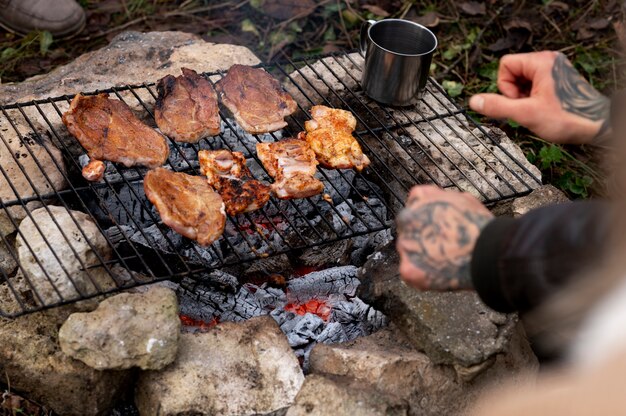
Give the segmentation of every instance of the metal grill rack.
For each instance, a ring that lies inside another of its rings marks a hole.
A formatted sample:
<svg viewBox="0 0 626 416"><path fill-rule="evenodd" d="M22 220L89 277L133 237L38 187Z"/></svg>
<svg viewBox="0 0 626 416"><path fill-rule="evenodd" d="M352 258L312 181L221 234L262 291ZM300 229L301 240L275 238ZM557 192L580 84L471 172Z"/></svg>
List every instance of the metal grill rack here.
<svg viewBox="0 0 626 416"><path fill-rule="evenodd" d="M355 135L373 164L363 172L319 169L319 178L326 184L325 196L289 201L272 200L260 211L228 218L224 235L210 247L204 249L164 226L143 191L144 168L126 168L109 162L104 180L91 184L80 176L86 153L62 124L61 117L73 96L64 96L0 106L0 146L9 150L0 170L0 258L18 265L13 271L0 267L0 316L12 317L159 280L184 278L201 279L208 271L388 230L412 185L425 182L468 191L488 203L528 193L541 184L539 173L525 161L522 153L506 139L476 123L431 79L420 103L407 109L381 106L364 96L358 85L362 57L357 54L338 53L316 58L293 60L286 57L279 63L263 66L280 80L299 104L299 111L289 118L289 127L279 132L256 136L244 133L228 115L221 111L222 131L219 137L203 139L197 144L170 143L171 153L166 167L199 176L197 153L200 149L224 148L243 152L256 179L271 182L255 154L255 143L290 137L301 131L309 108L316 103L351 110L359 121ZM125 102L149 125L154 126L153 110L156 93L154 82L99 90ZM204 74L214 83L224 73Z"/></svg>

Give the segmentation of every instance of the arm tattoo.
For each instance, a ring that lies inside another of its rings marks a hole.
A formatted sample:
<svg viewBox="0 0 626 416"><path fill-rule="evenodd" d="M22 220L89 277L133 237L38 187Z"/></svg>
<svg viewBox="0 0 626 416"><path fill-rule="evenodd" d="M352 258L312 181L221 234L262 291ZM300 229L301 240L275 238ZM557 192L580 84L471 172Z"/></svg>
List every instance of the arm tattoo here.
<svg viewBox="0 0 626 416"><path fill-rule="evenodd" d="M471 288L470 262L473 246L481 230L492 218L488 215L464 210L444 201L430 203L413 209L406 209L398 216L398 226L401 231L400 237L404 242L403 249L407 257L414 266L424 271L429 279L428 286L432 289L446 289Z"/></svg>
<svg viewBox="0 0 626 416"><path fill-rule="evenodd" d="M604 121L604 122L599 134L603 133L609 126L608 121L610 110L610 100L595 89L584 79L572 65L563 53L559 53L555 61L552 71L552 75L555 82L555 92L561 103L562 108L568 112L588 119L594 121Z"/></svg>

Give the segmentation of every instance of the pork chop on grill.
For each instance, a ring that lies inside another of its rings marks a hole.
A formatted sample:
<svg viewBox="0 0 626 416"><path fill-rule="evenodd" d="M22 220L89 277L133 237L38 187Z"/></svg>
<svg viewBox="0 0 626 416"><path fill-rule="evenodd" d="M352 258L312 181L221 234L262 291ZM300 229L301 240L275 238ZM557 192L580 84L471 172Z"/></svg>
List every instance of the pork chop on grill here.
<svg viewBox="0 0 626 416"><path fill-rule="evenodd" d="M256 147L258 156L268 172L275 180L271 187L273 192L278 198L283 199L306 198L321 193L324 187L323 183L314 177L318 163L314 153L306 142L302 140L292 138L271 143L258 143Z"/></svg>
<svg viewBox="0 0 626 416"><path fill-rule="evenodd" d="M306 134L305 139L314 151L321 165L328 168L343 169L355 168L359 172L370 164L370 160L363 152L361 147L352 134L356 127L356 120L351 112L340 109L335 109L320 105L311 107L312 120L305 121Z"/></svg>
<svg viewBox="0 0 626 416"><path fill-rule="evenodd" d="M189 238L197 241L201 246L208 246L222 235L226 220L225 207L222 199L208 184L205 177L193 176L183 173L174 172L160 167L148 172L144 179L144 191L149 200L154 204L160 215L163 222L177 232Z"/></svg>
<svg viewBox="0 0 626 416"><path fill-rule="evenodd" d="M220 122L217 93L209 81L191 69L182 68L182 75L177 77L168 75L158 81L157 88L158 96L155 106L155 120L161 132L179 142L197 143L202 137L217 135L220 131Z"/></svg>
<svg viewBox="0 0 626 416"><path fill-rule="evenodd" d="M140 121L126 104L119 100L108 98L107 94L101 94L93 96L84 96L78 93L72 101L69 109L61 118L71 134L75 136L88 153L89 157L93 160L107 160L120 163L127 167L139 165L153 168L161 165L166 161L169 154L169 148L164 137Z"/></svg>
<svg viewBox="0 0 626 416"><path fill-rule="evenodd" d="M239 125L246 131L250 133L265 133L279 130L287 125L284 118L294 112L297 108L297 104L289 94L283 89L278 81L262 68L254 68L244 65L235 64L231 66L227 74L215 85L224 105L230 110Z"/></svg>
<svg viewBox="0 0 626 416"><path fill-rule="evenodd" d="M221 150L202 150L198 152L201 171L207 177L209 184L213 186L221 196L225 203L227 213L234 216L240 213L257 210L266 204L270 196L270 187L253 178L251 173L247 166L244 155L240 152L233 152L223 149Z"/></svg>

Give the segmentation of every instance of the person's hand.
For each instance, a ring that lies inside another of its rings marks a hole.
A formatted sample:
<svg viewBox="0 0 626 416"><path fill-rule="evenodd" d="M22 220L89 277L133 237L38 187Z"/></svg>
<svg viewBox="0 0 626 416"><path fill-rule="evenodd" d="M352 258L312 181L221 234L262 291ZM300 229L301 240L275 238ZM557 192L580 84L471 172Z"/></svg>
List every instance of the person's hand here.
<svg viewBox="0 0 626 416"><path fill-rule="evenodd" d="M443 190L435 186L423 185L414 187L410 193L405 207L397 218L398 236L396 245L400 256L400 276L407 284L422 290L439 290L468 289L472 287L470 272L471 254L481 230L493 217L489 210L470 194Z"/></svg>
<svg viewBox="0 0 626 416"><path fill-rule="evenodd" d="M521 54L506 55L501 59L498 72L497 86L502 94L477 94L470 99L469 104L471 109L489 117L501 119L509 118L526 127L545 140L556 143L584 144L592 142L595 138L606 135L609 129L610 100L591 86L575 69L563 53L545 51Z"/></svg>

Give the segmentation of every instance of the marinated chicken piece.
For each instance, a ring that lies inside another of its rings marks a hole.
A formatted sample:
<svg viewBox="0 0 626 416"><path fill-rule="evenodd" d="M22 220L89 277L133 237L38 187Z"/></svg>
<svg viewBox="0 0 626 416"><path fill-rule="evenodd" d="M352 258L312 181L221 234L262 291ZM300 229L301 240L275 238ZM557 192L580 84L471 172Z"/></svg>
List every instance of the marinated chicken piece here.
<svg viewBox="0 0 626 416"><path fill-rule="evenodd" d="M197 241L201 246L208 246L222 235L226 220L225 207L221 197L208 184L205 177L188 175L184 173L176 173L164 168L157 168L148 172L144 179L144 191L149 200L154 204L160 215L163 222L177 232L189 238Z"/></svg>
<svg viewBox="0 0 626 416"><path fill-rule="evenodd" d="M246 164L245 158L241 152L231 152L227 150L200 150L198 156L202 174L206 175L209 183L215 188L225 202L227 213L234 216L240 213L257 210L266 204L270 196L270 187L253 178Z"/></svg>
<svg viewBox="0 0 626 416"><path fill-rule="evenodd" d="M279 199L306 198L321 193L324 187L323 183L313 176L316 172L317 161L314 153L305 141L292 138L272 143L258 143L256 147L259 158L269 173L276 180L271 186L272 191Z"/></svg>
<svg viewBox="0 0 626 416"><path fill-rule="evenodd" d="M356 127L356 120L350 111L335 109L324 106L318 105L311 108L311 115L313 119L305 122L306 135L305 139L314 151L321 165L328 168L341 169L355 168L359 172L370 164L370 160L363 152L360 145L352 135Z"/></svg>
<svg viewBox="0 0 626 416"><path fill-rule="evenodd" d="M265 133L279 130L287 125L283 118L294 112L297 108L297 104L289 94L283 90L279 82L263 69L243 65L235 64L229 70L225 77L216 84L216 88L224 105L230 110L239 125L246 131L250 133Z"/></svg>
<svg viewBox="0 0 626 416"><path fill-rule="evenodd" d="M82 170L82 175L86 180L91 181L100 181L104 174L106 167L103 161L97 160L91 160Z"/></svg>
<svg viewBox="0 0 626 416"><path fill-rule="evenodd" d="M202 137L217 135L220 131L220 122L217 93L209 81L191 69L182 68L183 75L176 77L168 75L161 79L157 85L158 96L155 106L155 120L161 132L179 142L197 143Z"/></svg>
<svg viewBox="0 0 626 416"><path fill-rule="evenodd" d="M161 165L166 161L169 154L169 148L164 137L140 121L126 104L119 100L109 99L106 93L93 96L84 96L78 93L72 101L70 108L61 118L71 134L75 136L88 153L89 157L96 160L107 160L120 163L127 167L139 165L149 167L156 167Z"/></svg>

